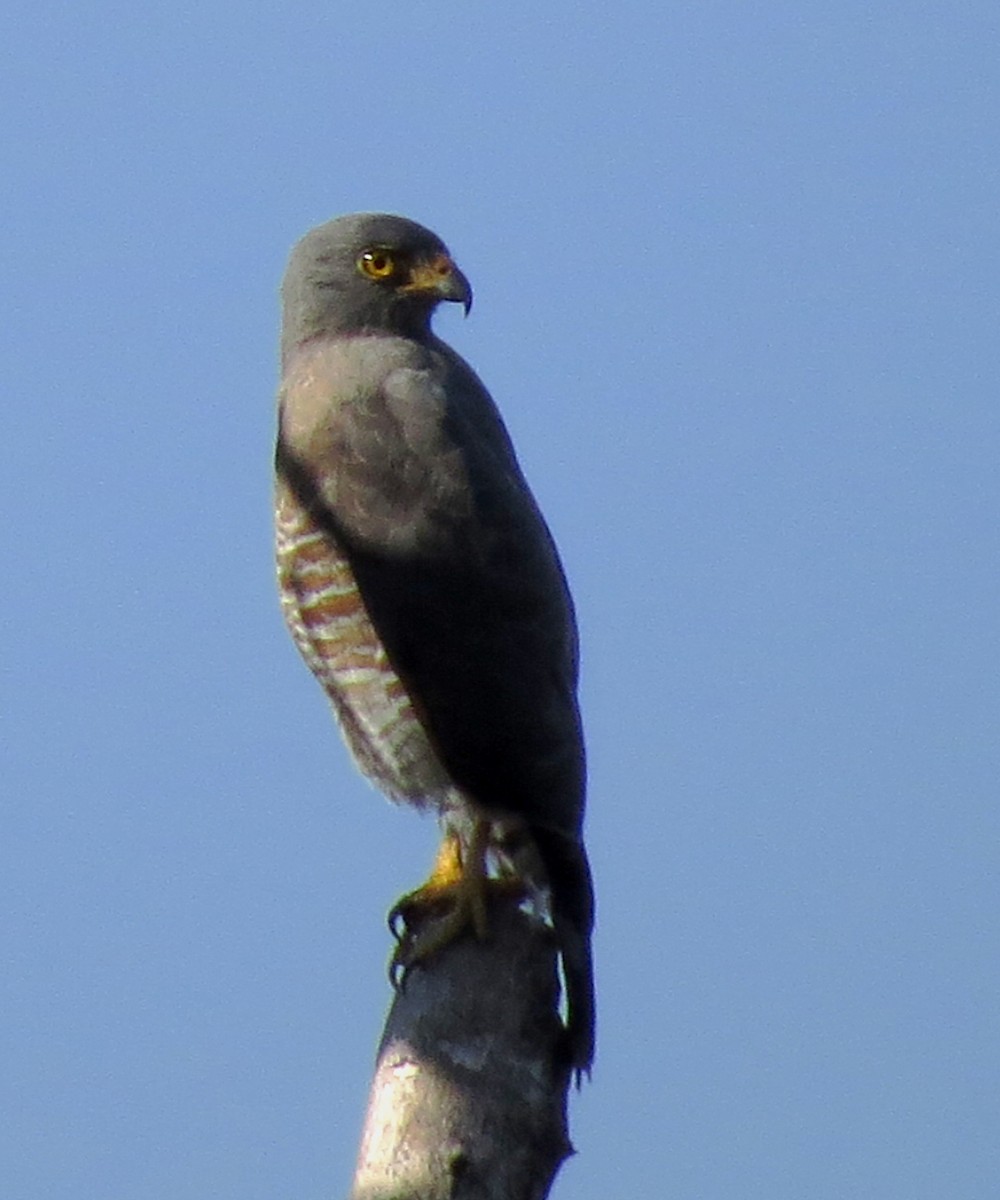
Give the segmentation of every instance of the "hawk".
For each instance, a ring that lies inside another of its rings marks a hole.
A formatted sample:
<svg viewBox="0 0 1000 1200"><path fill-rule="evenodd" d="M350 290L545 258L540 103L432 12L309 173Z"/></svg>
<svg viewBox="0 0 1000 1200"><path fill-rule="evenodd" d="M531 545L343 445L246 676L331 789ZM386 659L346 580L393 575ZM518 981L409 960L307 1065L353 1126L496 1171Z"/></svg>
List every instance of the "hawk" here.
<svg viewBox="0 0 1000 1200"><path fill-rule="evenodd" d="M578 650L573 606L556 548L527 484L495 403L471 367L431 331L431 314L442 300L472 306L472 288L437 235L402 216L363 213L336 218L308 232L294 248L282 285L283 316L276 472L277 562L283 614L298 649L326 692L358 768L391 799L438 811L445 836L430 880L392 910L406 927L394 963L404 971L468 928L485 933L485 890L516 879L547 901L561 956L567 1003L565 1040L568 1064L578 1073L589 1070L594 1052L593 889L582 833L586 763L576 694ZM429 936L409 932L409 918L424 905L444 913Z"/></svg>

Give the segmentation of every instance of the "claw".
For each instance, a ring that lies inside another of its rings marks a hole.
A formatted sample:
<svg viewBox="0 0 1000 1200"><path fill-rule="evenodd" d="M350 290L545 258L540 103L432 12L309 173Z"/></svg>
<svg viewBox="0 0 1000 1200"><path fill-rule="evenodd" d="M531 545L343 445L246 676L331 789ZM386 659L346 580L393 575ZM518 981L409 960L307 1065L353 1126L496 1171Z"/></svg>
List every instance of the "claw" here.
<svg viewBox="0 0 1000 1200"><path fill-rule="evenodd" d="M401 908L401 904L396 904L389 911L387 915L387 925L390 933L397 942L400 942L405 934L405 920Z"/></svg>
<svg viewBox="0 0 1000 1200"><path fill-rule="evenodd" d="M430 877L423 886L403 896L387 914L387 925L396 942L388 967L389 980L395 990L403 990L410 970L436 955L470 929L477 939L484 940L488 937L488 897L496 894L522 901L528 893L527 885L515 874L509 871L499 878L490 878L485 871L490 825L484 821L476 824L464 854L458 838L454 833L445 836Z"/></svg>
<svg viewBox="0 0 1000 1200"><path fill-rule="evenodd" d="M456 833L446 835L439 850L431 875L424 885L402 897L389 911L386 922L397 943L389 963L389 980L397 990L405 985L406 975L411 968L436 954L470 927L478 938L485 939L488 931L486 908L486 855L489 833L488 821L476 822L465 853Z"/></svg>
<svg viewBox="0 0 1000 1200"><path fill-rule="evenodd" d="M394 991L399 992L404 992L407 974L407 969L405 965L397 961L395 952L390 960L388 968L388 976L390 984Z"/></svg>

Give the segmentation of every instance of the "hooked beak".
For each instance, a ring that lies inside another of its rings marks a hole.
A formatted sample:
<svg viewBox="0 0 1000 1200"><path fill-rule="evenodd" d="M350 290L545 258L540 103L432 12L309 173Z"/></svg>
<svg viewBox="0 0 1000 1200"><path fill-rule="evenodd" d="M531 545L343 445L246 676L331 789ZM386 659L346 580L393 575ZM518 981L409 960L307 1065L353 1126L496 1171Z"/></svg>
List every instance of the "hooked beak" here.
<svg viewBox="0 0 1000 1200"><path fill-rule="evenodd" d="M429 260L415 264L411 270L409 280L400 290L410 293L425 293L439 300L454 301L462 304L467 316L472 306L473 295L469 281L448 255L440 254Z"/></svg>

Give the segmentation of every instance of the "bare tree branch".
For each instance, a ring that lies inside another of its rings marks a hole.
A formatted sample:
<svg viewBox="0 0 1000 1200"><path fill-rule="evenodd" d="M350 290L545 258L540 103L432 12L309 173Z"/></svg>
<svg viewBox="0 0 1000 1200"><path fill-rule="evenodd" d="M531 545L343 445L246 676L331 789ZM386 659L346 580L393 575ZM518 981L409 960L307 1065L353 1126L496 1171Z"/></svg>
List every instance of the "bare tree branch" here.
<svg viewBox="0 0 1000 1200"><path fill-rule="evenodd" d="M350 1200L545 1200L560 1163L572 1152L565 1123L569 1073L559 1062L558 984L555 941L550 930L507 898L491 897L489 941L463 936L425 964L411 970L390 1011L381 1042Z"/></svg>

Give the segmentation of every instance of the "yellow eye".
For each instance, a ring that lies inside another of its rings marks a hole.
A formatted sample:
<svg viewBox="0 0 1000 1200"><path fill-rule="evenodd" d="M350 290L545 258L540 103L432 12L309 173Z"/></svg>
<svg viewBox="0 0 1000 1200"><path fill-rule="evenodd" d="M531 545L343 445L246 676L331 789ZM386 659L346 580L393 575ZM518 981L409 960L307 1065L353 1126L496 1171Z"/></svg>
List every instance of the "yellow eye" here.
<svg viewBox="0 0 1000 1200"><path fill-rule="evenodd" d="M373 279L382 280L390 278L396 272L396 260L391 253L383 249L370 249L362 253L358 260L358 269L364 274Z"/></svg>

